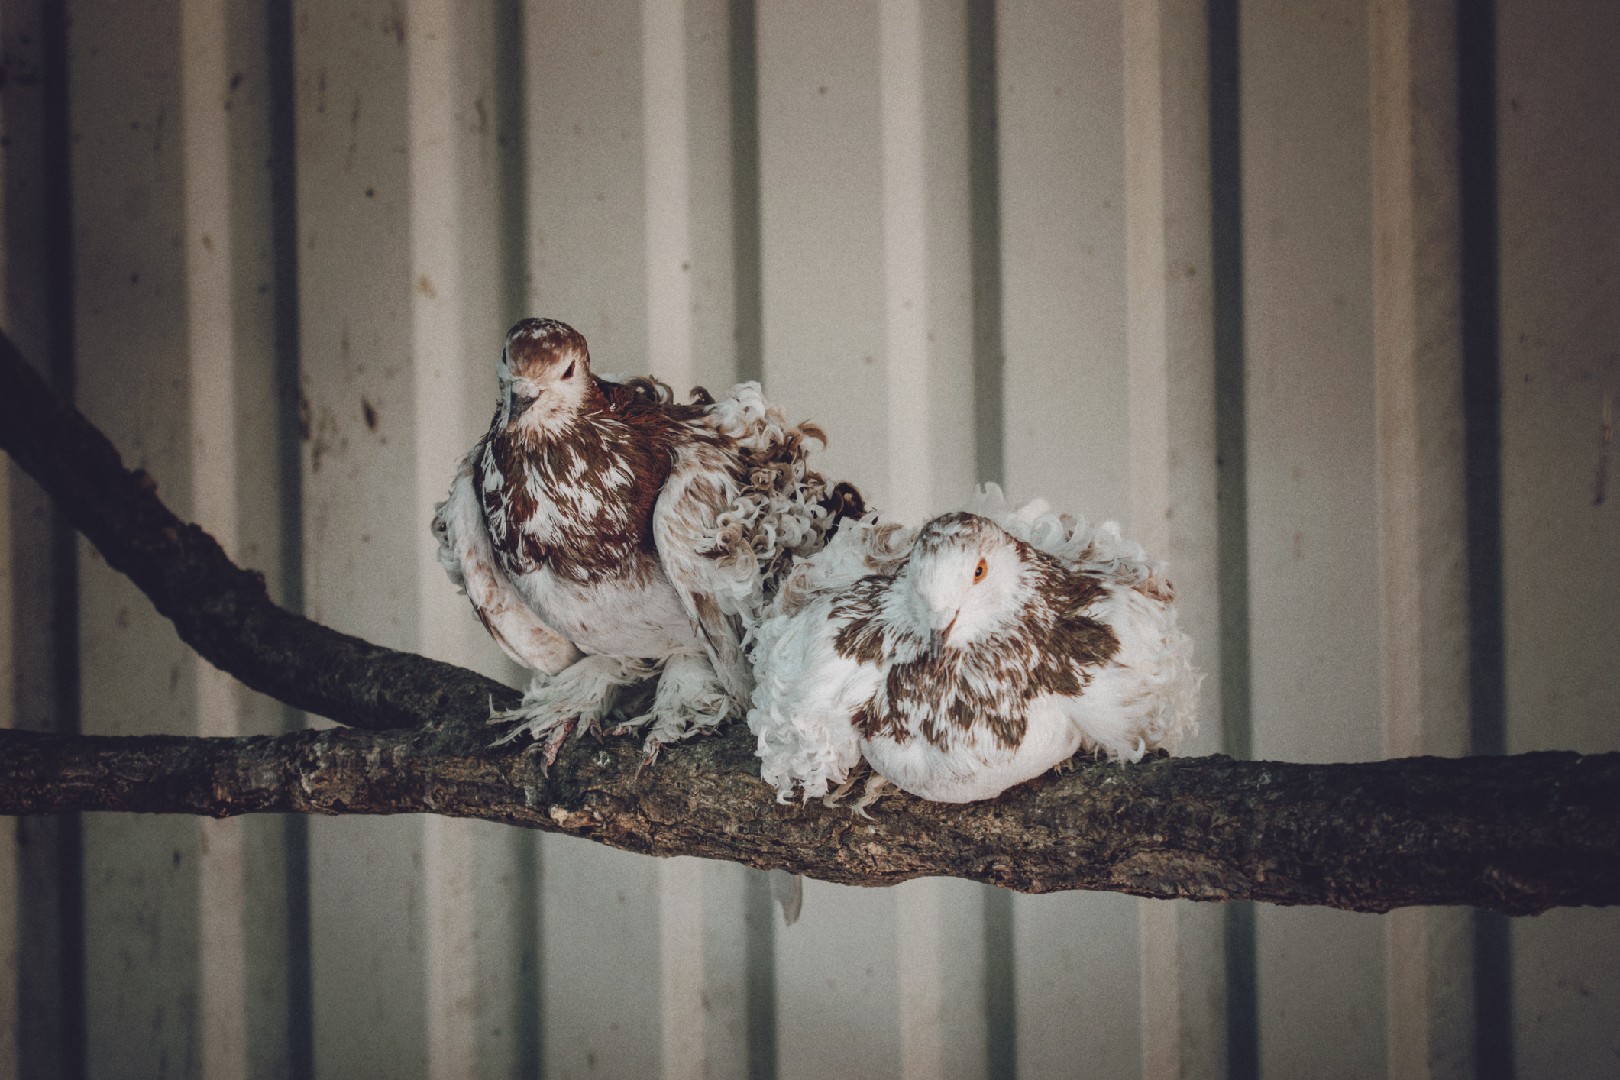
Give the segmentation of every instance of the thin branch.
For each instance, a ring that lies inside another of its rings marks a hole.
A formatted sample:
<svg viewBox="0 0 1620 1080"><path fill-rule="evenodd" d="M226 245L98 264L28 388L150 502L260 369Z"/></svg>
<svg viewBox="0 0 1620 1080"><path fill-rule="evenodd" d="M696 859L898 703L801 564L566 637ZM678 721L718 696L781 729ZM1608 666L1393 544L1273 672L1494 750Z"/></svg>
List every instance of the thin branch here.
<svg viewBox="0 0 1620 1080"><path fill-rule="evenodd" d="M368 644L282 610L270 601L259 576L235 567L206 532L173 516L143 473L125 470L112 446L78 412L51 393L0 334L0 443L36 478L114 567L131 576L198 652L248 685L290 704L369 731L335 729L261 738L93 737L0 731L0 815L100 810L228 815L255 812L370 813L434 812L570 833L628 850L719 858L851 884L886 885L918 876L959 876L1032 892L1079 888L1197 899L1242 898L1373 911L1411 904L1470 904L1520 914L1563 904L1620 904L1620 756L1559 754L1314 766L1225 759L1154 759L1135 766L1089 764L1021 786L988 803L953 807L890 794L868 820L817 805L781 807L758 777L750 736L743 728L678 746L644 770L635 740L582 741L567 748L547 775L534 754L488 747L487 704L512 700L513 692L469 671Z"/></svg>
<svg viewBox="0 0 1620 1080"><path fill-rule="evenodd" d="M88 538L110 566L130 577L198 654L247 685L290 705L352 726L374 730L417 726L439 717L487 715L491 703L514 704L518 695L507 687L460 667L377 646L331 629L273 604L260 574L237 567L208 532L179 518L158 498L156 482L142 470L127 470L109 440L33 371L7 336L0 332L0 446L51 495L67 519Z"/></svg>

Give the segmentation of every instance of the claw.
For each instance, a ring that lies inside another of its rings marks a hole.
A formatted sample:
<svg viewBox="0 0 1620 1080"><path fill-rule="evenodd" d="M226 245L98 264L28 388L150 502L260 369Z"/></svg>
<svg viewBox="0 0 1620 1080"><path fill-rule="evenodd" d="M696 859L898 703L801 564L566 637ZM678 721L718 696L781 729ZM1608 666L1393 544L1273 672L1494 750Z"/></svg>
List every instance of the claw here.
<svg viewBox="0 0 1620 1080"><path fill-rule="evenodd" d="M639 781L642 771L655 763L662 749L662 743L650 737L644 747L644 755L637 768L636 777Z"/></svg>
<svg viewBox="0 0 1620 1080"><path fill-rule="evenodd" d="M859 778L858 768L836 788L826 794L822 799L823 805L829 809L838 807L841 800L849 794Z"/></svg>
<svg viewBox="0 0 1620 1080"><path fill-rule="evenodd" d="M540 757L540 771L543 778L549 778L549 763L545 759L543 753L544 747L542 743L537 742L531 744L523 750L521 756L527 766L529 758Z"/></svg>
<svg viewBox="0 0 1620 1080"><path fill-rule="evenodd" d="M875 803L888 788L894 786L888 779L874 771L867 779L861 796L849 807L855 815L867 820L872 820L871 815L867 813L867 808Z"/></svg>
<svg viewBox="0 0 1620 1080"><path fill-rule="evenodd" d="M860 784L864 783L863 792L851 808L862 817L867 817L863 809L872 803L888 781L875 772L865 760L861 759L850 769L842 783L822 797L823 805L829 808L837 808L843 805L842 801Z"/></svg>
<svg viewBox="0 0 1620 1080"><path fill-rule="evenodd" d="M500 735L491 745L497 747L505 745L514 741L524 732L522 725L514 725L512 729ZM493 717L487 722L492 725L507 722L507 717Z"/></svg>
<svg viewBox="0 0 1620 1080"><path fill-rule="evenodd" d="M543 766L543 771L548 773L550 767L554 764L562 746L570 733L577 725L577 720L561 723L547 735L542 752Z"/></svg>
<svg viewBox="0 0 1620 1080"><path fill-rule="evenodd" d="M725 693L707 660L696 656L683 655L672 658L667 662L645 711L631 717L614 729L616 733L645 732L643 768L656 760L663 745L716 729L732 716L741 714L735 702Z"/></svg>
<svg viewBox="0 0 1620 1080"><path fill-rule="evenodd" d="M626 662L612 658L593 656L583 659L556 675L536 673L518 708L493 714L491 721L497 723L510 723L514 726L498 740L497 746L524 734L544 742L547 764L555 759L568 732L579 734L588 730L600 738L602 731L601 722L611 711L627 674Z"/></svg>

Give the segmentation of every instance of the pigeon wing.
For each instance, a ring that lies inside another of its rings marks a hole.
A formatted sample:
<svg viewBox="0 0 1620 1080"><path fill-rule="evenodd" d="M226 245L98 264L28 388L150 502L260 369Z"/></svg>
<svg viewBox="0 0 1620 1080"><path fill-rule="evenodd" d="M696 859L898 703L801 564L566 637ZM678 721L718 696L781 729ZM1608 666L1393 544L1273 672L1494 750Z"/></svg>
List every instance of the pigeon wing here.
<svg viewBox="0 0 1620 1080"><path fill-rule="evenodd" d="M459 464L448 498L437 507L433 524L440 562L452 582L464 591L488 633L509 657L523 666L554 675L580 656L572 643L545 624L503 570L494 553L484 516L474 485L473 464L484 445L480 442Z"/></svg>

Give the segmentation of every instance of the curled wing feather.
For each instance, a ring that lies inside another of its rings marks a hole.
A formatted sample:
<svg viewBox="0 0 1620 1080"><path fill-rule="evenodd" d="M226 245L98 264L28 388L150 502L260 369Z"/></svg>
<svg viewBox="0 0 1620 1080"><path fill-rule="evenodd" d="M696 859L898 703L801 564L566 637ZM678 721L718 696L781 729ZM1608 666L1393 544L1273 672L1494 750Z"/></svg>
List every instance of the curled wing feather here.
<svg viewBox="0 0 1620 1080"><path fill-rule="evenodd" d="M676 449L671 472L654 507L652 521L654 539L662 567L694 626L700 631L713 666L726 690L739 702L747 703L752 687L752 677L743 649L743 633L762 605L761 575L751 546L725 528L721 519L736 498L737 486L727 455L717 444L695 440Z"/></svg>

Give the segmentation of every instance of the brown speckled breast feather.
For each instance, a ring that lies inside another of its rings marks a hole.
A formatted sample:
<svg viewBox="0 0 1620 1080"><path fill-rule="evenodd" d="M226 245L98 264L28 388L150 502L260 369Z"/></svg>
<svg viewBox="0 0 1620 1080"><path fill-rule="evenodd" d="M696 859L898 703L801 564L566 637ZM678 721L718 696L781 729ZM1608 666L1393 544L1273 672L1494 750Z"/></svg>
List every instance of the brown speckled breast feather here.
<svg viewBox="0 0 1620 1080"><path fill-rule="evenodd" d="M475 477L495 552L508 575L523 575L546 565L562 578L582 584L627 578L645 579L657 564L651 524L653 505L670 472L672 445L677 438L690 437L679 422L694 407L670 405L645 388L650 379L624 384L599 383L572 425L550 438L500 426L498 413L485 440L485 453L478 456ZM493 487L485 482L491 469L500 475ZM538 490L549 497L544 503L535 496Z"/></svg>
<svg viewBox="0 0 1620 1080"><path fill-rule="evenodd" d="M1092 578L1068 570L1054 559L1019 542L1035 576L1034 600L1014 627L964 648L950 648L935 657L925 640L882 619L882 600L896 579L881 576L864 578L833 606L830 618L850 621L837 631L833 645L840 656L866 664L880 664L884 658L905 655L914 659L892 661L883 687L856 711L853 722L867 739L886 735L901 744L917 733L937 747L946 748L953 732L985 724L1002 748L1018 747L1027 729L1029 704L1045 694L1078 696L1090 681L1090 674L1118 652L1119 642L1112 629L1080 613L1102 596L1102 587Z"/></svg>

